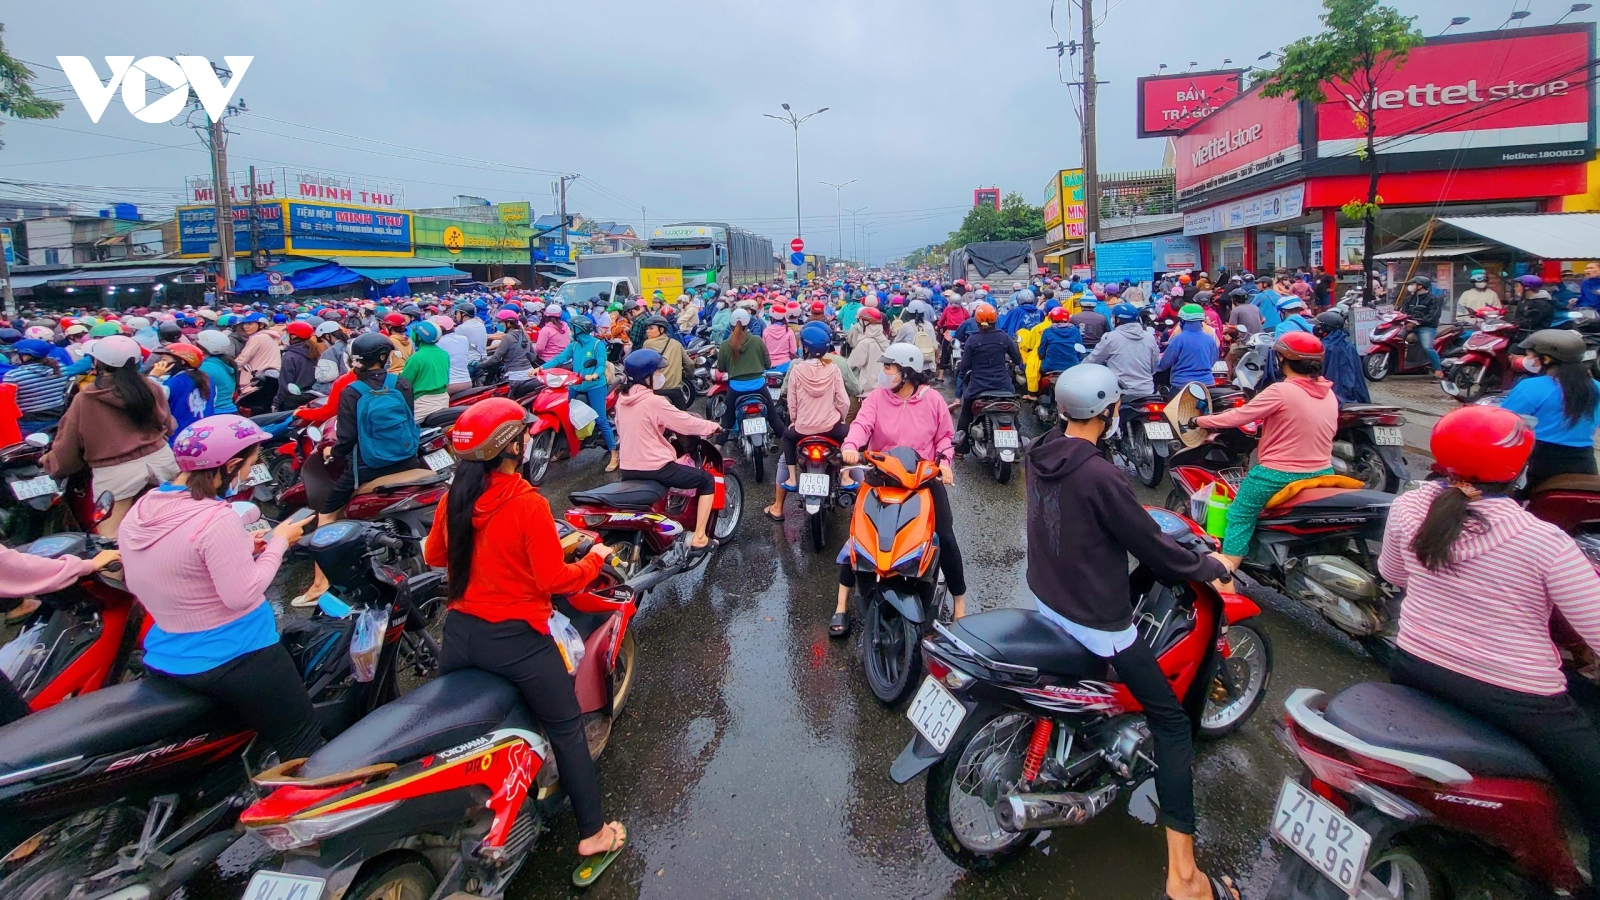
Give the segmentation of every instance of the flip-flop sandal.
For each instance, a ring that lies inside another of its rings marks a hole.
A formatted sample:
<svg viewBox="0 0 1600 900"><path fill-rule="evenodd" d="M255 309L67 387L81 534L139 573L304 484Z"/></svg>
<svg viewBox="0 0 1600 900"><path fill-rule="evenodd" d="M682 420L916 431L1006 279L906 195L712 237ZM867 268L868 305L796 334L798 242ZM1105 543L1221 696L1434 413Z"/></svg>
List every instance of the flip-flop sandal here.
<svg viewBox="0 0 1600 900"><path fill-rule="evenodd" d="M837 613L832 616L829 626L829 633L831 637L839 638L846 637L850 631L850 623L848 613Z"/></svg>
<svg viewBox="0 0 1600 900"><path fill-rule="evenodd" d="M1207 877L1211 887L1214 900L1243 900L1242 892L1229 876L1216 876L1207 872ZM1170 900L1170 895L1165 895Z"/></svg>
<svg viewBox="0 0 1600 900"><path fill-rule="evenodd" d="M781 522L785 520L785 515L774 515L768 508L763 508L763 514L770 519L774 521Z"/></svg>
<svg viewBox="0 0 1600 900"><path fill-rule="evenodd" d="M627 843L625 836L622 841L603 853L585 857L573 873L572 882L576 887L584 888L593 884L616 858L626 849Z"/></svg>

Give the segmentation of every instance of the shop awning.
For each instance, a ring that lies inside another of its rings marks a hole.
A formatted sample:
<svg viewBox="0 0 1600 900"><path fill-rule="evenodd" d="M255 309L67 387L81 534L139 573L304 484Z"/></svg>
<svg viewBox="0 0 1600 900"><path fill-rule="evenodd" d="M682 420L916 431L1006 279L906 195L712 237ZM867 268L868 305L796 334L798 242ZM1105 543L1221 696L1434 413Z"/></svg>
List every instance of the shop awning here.
<svg viewBox="0 0 1600 900"><path fill-rule="evenodd" d="M1537 258L1559 260L1600 258L1600 213L1541 213L1537 214L1439 217L1440 222L1477 236Z"/></svg>
<svg viewBox="0 0 1600 900"><path fill-rule="evenodd" d="M202 268L197 263L173 266L147 266L95 269L89 268L47 276L44 282L53 287L86 287L152 283L170 275Z"/></svg>
<svg viewBox="0 0 1600 900"><path fill-rule="evenodd" d="M1420 254L1420 258L1425 260L1434 260L1453 259L1473 256L1493 251L1494 245L1481 243L1473 244L1430 247ZM1419 258L1419 254L1415 249L1375 253L1373 259L1379 261L1403 261Z"/></svg>
<svg viewBox="0 0 1600 900"><path fill-rule="evenodd" d="M33 288L46 283L53 279L67 277L77 274L77 271L70 271L45 274L21 275L13 275L9 278L13 292L30 292Z"/></svg>

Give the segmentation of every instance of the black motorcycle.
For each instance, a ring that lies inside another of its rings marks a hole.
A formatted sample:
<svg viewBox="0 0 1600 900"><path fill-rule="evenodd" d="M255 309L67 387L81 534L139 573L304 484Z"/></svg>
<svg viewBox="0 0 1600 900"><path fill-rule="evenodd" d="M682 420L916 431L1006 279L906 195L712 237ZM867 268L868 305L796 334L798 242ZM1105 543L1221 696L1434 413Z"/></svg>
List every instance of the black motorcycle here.
<svg viewBox="0 0 1600 900"><path fill-rule="evenodd" d="M1175 433L1164 415L1166 401L1161 395L1140 395L1124 395L1119 411L1119 429L1106 437L1106 452L1110 460L1128 475L1149 488L1161 483Z"/></svg>
<svg viewBox="0 0 1600 900"><path fill-rule="evenodd" d="M827 544L829 523L832 511L837 508L848 509L854 504L856 485L842 485L839 443L824 435L804 437L797 444L797 478L796 491L800 496L808 516L808 526L813 550L822 552Z"/></svg>
<svg viewBox="0 0 1600 900"><path fill-rule="evenodd" d="M1021 406L1018 397L1013 392L985 392L972 400L973 416L966 435L972 456L981 461L998 483L1007 484L1011 478L1013 466L1020 452L1021 445L1019 423Z"/></svg>

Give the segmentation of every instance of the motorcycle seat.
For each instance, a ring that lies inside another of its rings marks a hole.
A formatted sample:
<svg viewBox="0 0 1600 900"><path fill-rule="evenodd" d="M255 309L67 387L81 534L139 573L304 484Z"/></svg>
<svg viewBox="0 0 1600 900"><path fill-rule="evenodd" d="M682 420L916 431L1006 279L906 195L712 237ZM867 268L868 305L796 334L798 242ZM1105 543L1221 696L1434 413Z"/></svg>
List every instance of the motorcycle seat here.
<svg viewBox="0 0 1600 900"><path fill-rule="evenodd" d="M1095 655L1065 631L1035 610L1016 608L1003 608L967 616L954 622L949 628L965 643L994 661L1032 667L1046 673L1079 680L1104 680L1109 672L1108 661Z"/></svg>
<svg viewBox="0 0 1600 900"><path fill-rule="evenodd" d="M569 494L570 501L575 504L608 507L630 510L648 510L668 496L668 488L659 482L643 480L624 480Z"/></svg>
<svg viewBox="0 0 1600 900"><path fill-rule="evenodd" d="M490 384L471 388L455 393L450 396L451 403L459 403L486 396L495 390L499 385Z"/></svg>
<svg viewBox="0 0 1600 900"><path fill-rule="evenodd" d="M258 414L250 417L251 421L264 429L282 422L294 416L294 410L287 410L278 412Z"/></svg>
<svg viewBox="0 0 1600 900"><path fill-rule="evenodd" d="M1563 491L1589 493L1600 493L1600 476L1583 474L1569 474L1554 476L1532 487L1530 494L1538 494L1554 491Z"/></svg>
<svg viewBox="0 0 1600 900"><path fill-rule="evenodd" d="M430 413L423 418L418 424L423 428L432 428L453 425L458 418L469 408L465 406L446 407L446 408Z"/></svg>
<svg viewBox="0 0 1600 900"><path fill-rule="evenodd" d="M993 390L980 392L974 399L990 400L1013 399L1017 397L1015 391L1003 390Z"/></svg>
<svg viewBox="0 0 1600 900"><path fill-rule="evenodd" d="M544 389L544 382L540 379L529 378L516 383L510 388L509 399L519 400L533 394L537 394Z"/></svg>
<svg viewBox="0 0 1600 900"><path fill-rule="evenodd" d="M404 764L420 756L464 744L495 730L524 705L520 692L511 682L482 670L464 669L447 673L373 711L313 753L295 775L300 778L315 779L384 763Z"/></svg>
<svg viewBox="0 0 1600 900"><path fill-rule="evenodd" d="M1346 404L1340 408L1340 414L1397 413L1401 411L1400 407L1384 404Z"/></svg>
<svg viewBox="0 0 1600 900"><path fill-rule="evenodd" d="M1360 492L1364 485L1358 479L1337 475L1325 475L1303 479L1290 483L1270 497L1263 509L1268 510L1323 501L1333 502L1340 494Z"/></svg>
<svg viewBox="0 0 1600 900"><path fill-rule="evenodd" d="M412 486L447 482L450 476L438 474L427 468L407 470L375 478L361 485L352 496L362 496L382 491Z"/></svg>
<svg viewBox="0 0 1600 900"><path fill-rule="evenodd" d="M1384 683L1360 683L1345 690L1328 703L1325 713L1326 721L1370 744L1437 758L1459 765L1474 774L1550 780L1551 776L1540 760L1522 743L1459 709L1412 688Z"/></svg>
<svg viewBox="0 0 1600 900"><path fill-rule="evenodd" d="M186 728L216 710L214 701L162 678L146 678L105 688L65 700L54 706L22 718L0 729L0 775L77 756L90 760L103 755L181 736Z"/></svg>

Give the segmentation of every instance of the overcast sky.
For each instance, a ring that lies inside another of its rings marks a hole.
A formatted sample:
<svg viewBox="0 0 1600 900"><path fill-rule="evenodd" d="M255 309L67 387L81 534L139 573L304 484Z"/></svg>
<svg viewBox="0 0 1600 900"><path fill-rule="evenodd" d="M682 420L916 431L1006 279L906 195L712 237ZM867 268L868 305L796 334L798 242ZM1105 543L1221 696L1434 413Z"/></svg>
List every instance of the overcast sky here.
<svg viewBox="0 0 1600 900"><path fill-rule="evenodd" d="M651 223L704 218L742 225L786 244L794 230L794 149L790 126L761 117L789 101L798 112L831 107L801 128L801 199L809 248L833 253L835 191L817 182L859 180L843 190L843 207L868 207L857 218L877 261L941 239L958 224L975 187L995 185L1038 203L1055 170L1079 164L1079 126L1058 76L1049 0L831 0L779 3L750 0L612 0L606 3L497 2L142 2L128 4L10 3L3 8L6 47L23 60L54 66L56 55L87 55L105 77L105 55L254 55L239 91L253 113L231 119L230 165L294 165L400 183L409 207L448 205L459 192L499 201L531 200L537 213L552 212L551 171L581 172L568 204L579 213L640 224L642 204ZM1308 0L1095 0L1106 16L1099 29L1101 169L1115 171L1159 166L1164 142L1134 138L1134 80L1164 62L1174 69L1252 64L1260 54L1316 29L1320 5ZM60 118L44 125L3 120L0 179L92 187L20 189L0 184L0 196L45 196L172 206L181 195L184 176L208 173L207 158L187 129L139 122L116 99L95 125L69 89L49 94L68 102ZM1460 31L1495 29L1514 7L1531 7L1530 25L1550 23L1572 4L1545 0L1393 0L1431 36L1457 14L1473 17ZM1054 18L1064 40L1078 37L1077 4L1058 0ZM41 84L66 86L62 72L40 67ZM854 237L846 213L843 237L847 255Z"/></svg>

